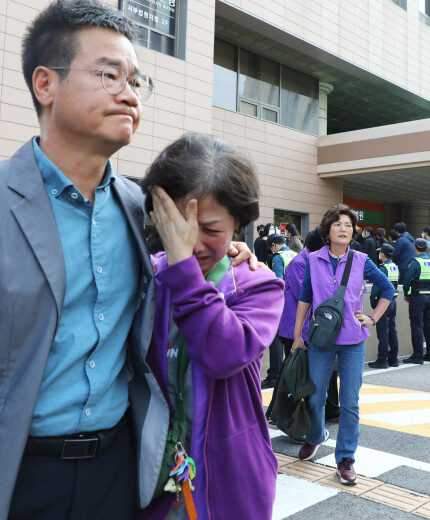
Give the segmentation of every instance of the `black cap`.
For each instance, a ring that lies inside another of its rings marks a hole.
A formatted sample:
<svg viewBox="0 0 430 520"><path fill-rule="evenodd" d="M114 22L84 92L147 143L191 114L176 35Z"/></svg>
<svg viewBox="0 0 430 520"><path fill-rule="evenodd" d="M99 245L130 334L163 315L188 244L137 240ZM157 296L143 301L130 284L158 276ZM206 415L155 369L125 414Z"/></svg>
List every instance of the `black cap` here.
<svg viewBox="0 0 430 520"><path fill-rule="evenodd" d="M383 243L380 248L380 251L387 256L392 256L394 252L394 247L388 243Z"/></svg>
<svg viewBox="0 0 430 520"><path fill-rule="evenodd" d="M423 238L417 238L415 241L415 248L419 251L425 252L426 251L428 247L427 240Z"/></svg>

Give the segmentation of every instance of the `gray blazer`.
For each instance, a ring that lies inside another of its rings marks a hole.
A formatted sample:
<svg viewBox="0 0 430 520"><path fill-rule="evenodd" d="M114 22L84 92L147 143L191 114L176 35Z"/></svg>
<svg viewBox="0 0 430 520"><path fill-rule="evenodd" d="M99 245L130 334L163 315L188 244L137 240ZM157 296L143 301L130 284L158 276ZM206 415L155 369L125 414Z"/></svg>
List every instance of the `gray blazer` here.
<svg viewBox="0 0 430 520"><path fill-rule="evenodd" d="M60 239L53 212L30 141L17 151L11 159L0 163L0 474L0 519L7 518L11 497L21 461L46 363L61 315L65 289L65 267ZM128 361L130 384L130 397L134 414L137 443L139 490L141 490L148 454L155 450L154 446L140 446L146 428L146 439L153 420L164 422L170 420L167 404L154 378L145 363L145 357L151 337L155 307L155 280L143 233L144 225L144 196L138 186L118 175L113 185L137 242L142 266L139 283L141 300L128 340ZM143 507L149 502L148 495L151 491L140 491L139 504Z"/></svg>

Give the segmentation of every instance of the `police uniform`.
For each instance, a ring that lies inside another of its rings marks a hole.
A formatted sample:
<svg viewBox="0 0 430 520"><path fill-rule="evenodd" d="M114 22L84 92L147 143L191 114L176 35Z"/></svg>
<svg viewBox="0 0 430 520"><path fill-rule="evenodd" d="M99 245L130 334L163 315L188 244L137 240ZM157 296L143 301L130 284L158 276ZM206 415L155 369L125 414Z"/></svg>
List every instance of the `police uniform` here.
<svg viewBox="0 0 430 520"><path fill-rule="evenodd" d="M403 289L405 295L409 296L409 312L413 350L413 355L409 358L404 360L405 363L410 363L423 364L423 359L430 361L430 263L430 259L427 253L427 243L425 239L419 238L415 240L415 247L419 254L410 262L407 272L405 273ZM423 356L423 335L425 339L427 347L427 354Z"/></svg>
<svg viewBox="0 0 430 520"><path fill-rule="evenodd" d="M396 301L399 276L399 267L390 259L382 263L379 268L390 281L393 285L396 291L393 298L385 312L381 317L376 324L376 328L378 340L378 352L377 361L368 363L370 368L388 368L388 366L398 366L398 359L397 359L399 347L396 326L396 314L397 306ZM373 285L370 298L371 308L376 308L380 298L381 290L375 285ZM394 248L388 244L382 244L381 249L382 253L392 255Z"/></svg>
<svg viewBox="0 0 430 520"><path fill-rule="evenodd" d="M286 266L290 263L290 261L298 254L286 246L283 246L278 252L273 254L272 265L272 269L279 278L284 278ZM281 264L279 258L282 260L282 271L281 270ZM281 272L282 272L282 276L280 276Z"/></svg>

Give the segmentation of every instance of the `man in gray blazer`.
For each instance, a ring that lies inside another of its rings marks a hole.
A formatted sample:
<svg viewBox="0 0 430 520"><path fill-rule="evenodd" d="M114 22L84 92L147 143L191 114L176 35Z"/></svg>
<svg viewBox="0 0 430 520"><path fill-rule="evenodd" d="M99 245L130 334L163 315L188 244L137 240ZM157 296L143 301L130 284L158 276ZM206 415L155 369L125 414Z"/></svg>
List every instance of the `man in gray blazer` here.
<svg viewBox="0 0 430 520"><path fill-rule="evenodd" d="M152 81L139 72L131 24L122 13L91 0L58 1L43 11L29 27L23 45L23 71L39 117L41 134L23 146L11 159L0 164L0 519L63 520L132 519L136 502L145 507L147 500L136 486L144 474L145 465L139 441L144 426L150 429L149 415L159 421L170 420L163 396L143 360L152 333L154 278L144 239L144 196L138 186L113 172L109 157L129 142L141 119L141 103L151 95ZM129 401L138 401L132 421L128 415ZM140 461L136 471L136 450Z"/></svg>

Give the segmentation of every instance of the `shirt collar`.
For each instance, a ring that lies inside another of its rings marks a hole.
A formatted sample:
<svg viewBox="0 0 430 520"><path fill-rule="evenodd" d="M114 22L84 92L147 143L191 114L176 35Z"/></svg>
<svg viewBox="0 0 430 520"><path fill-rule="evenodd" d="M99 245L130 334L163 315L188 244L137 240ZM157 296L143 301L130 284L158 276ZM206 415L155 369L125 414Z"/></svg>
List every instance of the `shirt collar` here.
<svg viewBox="0 0 430 520"><path fill-rule="evenodd" d="M37 163L41 172L46 188L49 194L55 197L59 197L65 189L74 186L70 180L41 150L38 142L38 138L34 137L33 140L33 147ZM105 188L113 183L115 179L113 168L110 160L108 160L104 176L100 185L97 189Z"/></svg>

